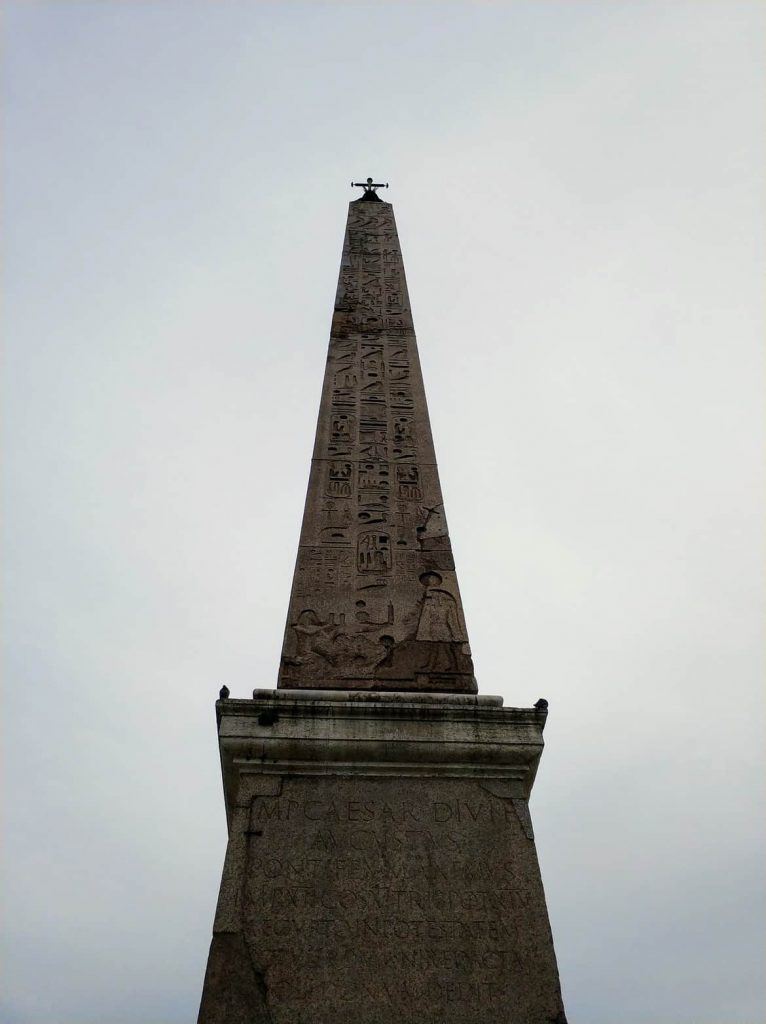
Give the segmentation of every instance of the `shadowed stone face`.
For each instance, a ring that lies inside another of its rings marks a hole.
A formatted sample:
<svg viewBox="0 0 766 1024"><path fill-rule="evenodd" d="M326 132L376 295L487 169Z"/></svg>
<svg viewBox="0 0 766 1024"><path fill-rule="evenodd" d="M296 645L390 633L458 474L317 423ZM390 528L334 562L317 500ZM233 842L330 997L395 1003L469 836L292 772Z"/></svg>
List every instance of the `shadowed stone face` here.
<svg viewBox="0 0 766 1024"><path fill-rule="evenodd" d="M448 533L395 220L391 204L361 200L350 203L311 471L280 667L279 687L301 688L417 690L440 692L476 692L471 656Z"/></svg>
<svg viewBox="0 0 766 1024"><path fill-rule="evenodd" d="M229 825L229 840L198 1024L566 1024L527 800L541 753L545 711L503 708L501 698L489 696L284 689L255 691L253 701L223 700L218 705L221 759Z"/></svg>
<svg viewBox="0 0 766 1024"><path fill-rule="evenodd" d="M249 871L243 896L246 941L251 960L265 967L275 1020L318 1024L359 1021L482 1024L504 1021L544 1021L558 1010L555 965L539 953L549 940L534 851L511 799L502 799L473 781L366 780L334 779L284 781L278 796L257 799L252 805Z"/></svg>

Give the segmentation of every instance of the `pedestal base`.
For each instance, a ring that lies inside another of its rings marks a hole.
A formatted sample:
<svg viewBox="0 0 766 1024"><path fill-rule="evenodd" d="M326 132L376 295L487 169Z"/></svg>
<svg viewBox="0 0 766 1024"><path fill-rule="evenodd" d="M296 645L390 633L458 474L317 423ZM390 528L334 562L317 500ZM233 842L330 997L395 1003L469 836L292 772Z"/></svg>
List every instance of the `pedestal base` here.
<svg viewBox="0 0 766 1024"><path fill-rule="evenodd" d="M216 705L230 836L198 1024L548 1024L565 1022L554 953L527 802L541 750L545 712L503 708L499 697L343 692L256 691L253 701L221 701Z"/></svg>

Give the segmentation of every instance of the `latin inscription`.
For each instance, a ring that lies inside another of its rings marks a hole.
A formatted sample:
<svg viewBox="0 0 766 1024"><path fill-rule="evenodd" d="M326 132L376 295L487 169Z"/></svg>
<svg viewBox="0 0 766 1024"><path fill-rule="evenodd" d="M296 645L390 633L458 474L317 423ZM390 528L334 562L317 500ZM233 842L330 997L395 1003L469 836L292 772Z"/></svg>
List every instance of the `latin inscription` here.
<svg viewBox="0 0 766 1024"><path fill-rule="evenodd" d="M315 822L383 822L390 824L431 821L437 823L488 820L508 820L513 809L503 802L433 801L428 805L407 804L391 804L385 801L339 801L274 799L257 802L253 812L255 820L275 820L280 821L303 820Z"/></svg>
<svg viewBox="0 0 766 1024"><path fill-rule="evenodd" d="M372 1002L381 1024L448 1019L453 1005L459 1022L487 1021L486 1010L514 1000L518 977L526 968L519 927L535 911L516 853L522 833L512 801L485 793L472 784L449 784L434 796L431 785L342 780L309 782L291 781L279 797L258 798L252 804L248 836L248 912L255 961L267 964L270 990L279 995L274 1004L287 1009L275 1021L308 1024L319 1003L324 1007L322 1020L353 1020L364 1002L366 1022ZM297 977L292 967L302 965Z"/></svg>

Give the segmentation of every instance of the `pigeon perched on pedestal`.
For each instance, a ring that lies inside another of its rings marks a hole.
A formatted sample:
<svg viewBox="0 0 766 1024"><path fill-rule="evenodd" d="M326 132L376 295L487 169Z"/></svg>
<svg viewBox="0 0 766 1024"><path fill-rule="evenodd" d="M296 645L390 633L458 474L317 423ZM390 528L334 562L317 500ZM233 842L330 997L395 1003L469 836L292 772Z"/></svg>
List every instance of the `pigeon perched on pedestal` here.
<svg viewBox="0 0 766 1024"><path fill-rule="evenodd" d="M228 687L224 684L221 688L219 692L219 699L224 700L228 699L230 695L230 691Z"/></svg>
<svg viewBox="0 0 766 1024"><path fill-rule="evenodd" d="M548 701L543 698L539 698L534 705L535 710L543 711L547 710L548 706Z"/></svg>

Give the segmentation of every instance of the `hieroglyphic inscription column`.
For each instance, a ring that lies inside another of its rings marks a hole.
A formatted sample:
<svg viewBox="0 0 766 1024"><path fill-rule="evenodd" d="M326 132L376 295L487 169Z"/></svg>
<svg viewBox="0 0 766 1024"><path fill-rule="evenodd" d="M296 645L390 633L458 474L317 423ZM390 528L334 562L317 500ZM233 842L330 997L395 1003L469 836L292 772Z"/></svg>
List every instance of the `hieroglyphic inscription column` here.
<svg viewBox="0 0 766 1024"><path fill-rule="evenodd" d="M279 673L279 687L476 692L473 667L444 511L399 241L392 207L369 190L361 199L350 203L311 471Z"/></svg>

